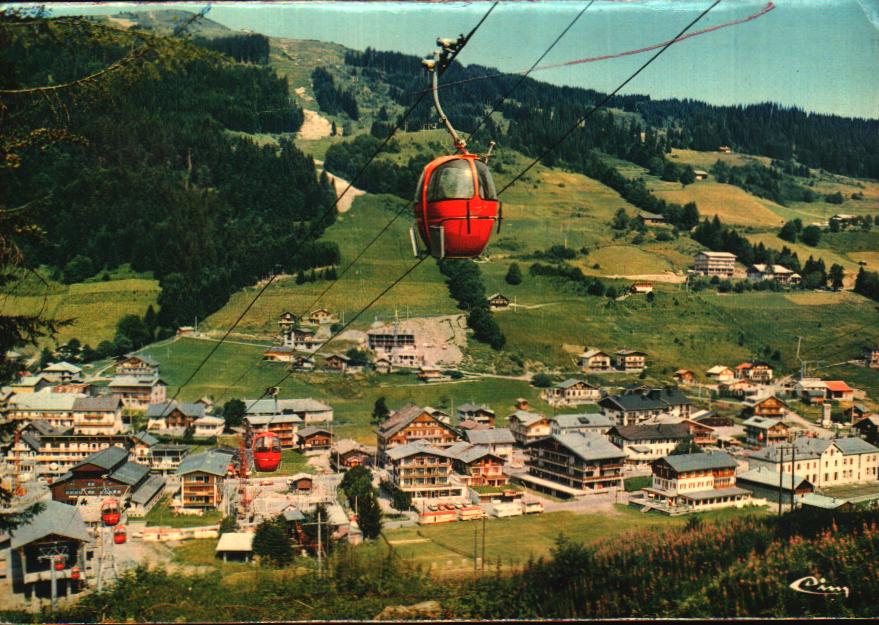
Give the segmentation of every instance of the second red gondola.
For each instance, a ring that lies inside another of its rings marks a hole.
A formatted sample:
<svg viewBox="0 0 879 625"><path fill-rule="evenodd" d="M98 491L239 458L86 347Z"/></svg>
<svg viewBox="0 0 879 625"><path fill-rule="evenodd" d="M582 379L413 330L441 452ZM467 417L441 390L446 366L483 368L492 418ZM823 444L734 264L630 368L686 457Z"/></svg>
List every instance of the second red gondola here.
<svg viewBox="0 0 879 625"><path fill-rule="evenodd" d="M115 499L110 498L103 501L100 508L102 521L105 526L111 527L117 525L121 519L121 512L119 502Z"/></svg>
<svg viewBox="0 0 879 625"><path fill-rule="evenodd" d="M261 432L254 437L253 446L253 457L255 469L260 472L272 472L276 471L281 461L281 455L282 451L279 437L275 434L271 432Z"/></svg>

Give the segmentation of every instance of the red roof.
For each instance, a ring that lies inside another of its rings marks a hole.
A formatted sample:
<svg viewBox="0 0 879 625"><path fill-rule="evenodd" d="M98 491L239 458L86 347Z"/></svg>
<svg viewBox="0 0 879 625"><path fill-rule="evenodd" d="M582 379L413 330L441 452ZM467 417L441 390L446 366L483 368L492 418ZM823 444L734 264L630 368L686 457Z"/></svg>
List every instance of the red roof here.
<svg viewBox="0 0 879 625"><path fill-rule="evenodd" d="M747 363L742 363L735 368L737 369L744 369L751 368L753 364L745 362Z"/></svg>
<svg viewBox="0 0 879 625"><path fill-rule="evenodd" d="M825 384L827 389L833 392L852 392L853 390L843 381L838 380L836 381L826 381Z"/></svg>

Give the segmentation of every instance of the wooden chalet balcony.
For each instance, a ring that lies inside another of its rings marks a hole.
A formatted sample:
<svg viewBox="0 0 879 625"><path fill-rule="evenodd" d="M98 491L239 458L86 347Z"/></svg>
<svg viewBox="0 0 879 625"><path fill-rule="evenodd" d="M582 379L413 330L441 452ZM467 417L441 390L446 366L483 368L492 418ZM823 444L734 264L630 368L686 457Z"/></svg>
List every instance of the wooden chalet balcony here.
<svg viewBox="0 0 879 625"><path fill-rule="evenodd" d="M213 484L193 485L184 483L182 486L184 492L195 494L203 494L201 493L213 494L217 487L217 486Z"/></svg>

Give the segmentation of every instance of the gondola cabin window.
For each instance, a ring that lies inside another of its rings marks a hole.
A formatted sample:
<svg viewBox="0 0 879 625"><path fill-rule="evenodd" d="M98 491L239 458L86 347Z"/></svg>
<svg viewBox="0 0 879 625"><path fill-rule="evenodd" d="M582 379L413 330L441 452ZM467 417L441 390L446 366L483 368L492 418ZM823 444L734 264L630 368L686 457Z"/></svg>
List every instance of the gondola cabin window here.
<svg viewBox="0 0 879 625"><path fill-rule="evenodd" d="M436 167L430 178L427 201L431 202L452 199L469 199L473 197L474 191L474 185L469 160L465 159L455 159Z"/></svg>

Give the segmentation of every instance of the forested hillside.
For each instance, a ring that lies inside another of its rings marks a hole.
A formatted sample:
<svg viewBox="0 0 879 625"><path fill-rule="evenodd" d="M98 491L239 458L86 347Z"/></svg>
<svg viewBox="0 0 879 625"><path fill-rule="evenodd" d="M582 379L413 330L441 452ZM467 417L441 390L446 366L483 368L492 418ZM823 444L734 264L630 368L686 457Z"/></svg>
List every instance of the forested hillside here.
<svg viewBox="0 0 879 625"><path fill-rule="evenodd" d="M309 245L334 219L334 191L324 176L318 177L313 161L282 136L278 146L262 147L245 138L233 138L225 131L293 133L302 125L303 111L291 103L287 83L269 68L232 62L230 58L181 42L181 60L161 61L132 74L127 84L104 95L73 88L39 98L12 95L2 99L10 119L16 119L18 133L58 133L69 139L46 146L35 143L22 148L15 167L0 170L4 204L11 207L30 203L29 216L45 233L38 240L25 242L26 260L32 266L47 265L63 278L65 266L75 259L80 277L128 263L136 271L152 271L162 285L160 322L170 328L221 308L232 292L269 274L278 264L287 272L333 262L337 253L329 247ZM71 20L34 20L25 26L8 19L3 23L0 51L0 88L16 89L65 83L99 71L123 57L147 35Z"/></svg>
<svg viewBox="0 0 879 625"><path fill-rule="evenodd" d="M793 159L802 164L844 175L879 178L879 120L864 120L810 113L774 104L739 106L715 106L692 100L653 100L649 96L627 95L612 98L607 106L635 116L662 135L661 148L690 148L698 150L715 150L723 144L739 152L764 155L781 160ZM604 95L592 90L555 86L525 78L501 109L506 117L515 119L522 126L521 134L531 136L549 124L553 137L558 137L567 127L568 112L582 113ZM474 128L490 106L519 82L521 76L498 74L496 70L476 65L463 66L454 63L444 75L442 96L446 109L455 111L456 124L466 132ZM426 86L418 57L368 49L363 52L348 52L345 58L347 64L362 68L365 79L382 79L393 87L391 94L399 104L408 107ZM641 164L644 156L656 154L648 141L641 151L623 137L632 135L607 132L607 124L593 118L585 130L589 146L623 157L621 150L643 152L630 160ZM429 102L425 100L407 121L408 128L417 128L433 120ZM479 137L496 137L494 122L489 120ZM514 114L517 109L528 113L518 118ZM543 148L544 144L531 144L534 149Z"/></svg>

